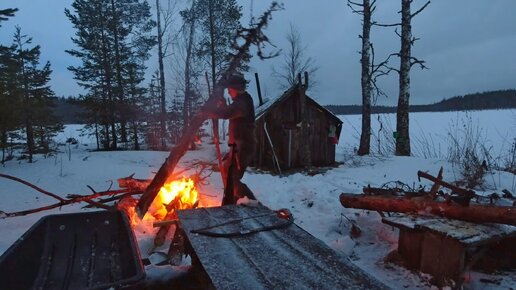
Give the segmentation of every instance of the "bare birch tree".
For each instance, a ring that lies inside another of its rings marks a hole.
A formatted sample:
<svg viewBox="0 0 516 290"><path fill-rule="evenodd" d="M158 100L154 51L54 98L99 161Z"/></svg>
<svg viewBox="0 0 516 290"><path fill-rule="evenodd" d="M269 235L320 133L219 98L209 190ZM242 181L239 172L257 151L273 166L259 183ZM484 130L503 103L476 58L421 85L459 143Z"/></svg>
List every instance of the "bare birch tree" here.
<svg viewBox="0 0 516 290"><path fill-rule="evenodd" d="M416 58L411 55L411 48L418 39L412 36L411 24L411 20L429 5L431 1L427 1L420 9L411 14L411 5L414 0L401 0L401 23L389 24L375 24L379 26L401 26L401 35L396 28L396 33L401 39L401 45L400 52L392 55L400 57L400 65L399 69L392 69L398 72L399 76L399 94L397 111L396 140L396 150L395 154L399 156L410 156L411 152L410 147L409 124L409 109L410 87L410 70L412 66L417 64L423 69L427 68L424 61Z"/></svg>
<svg viewBox="0 0 516 290"><path fill-rule="evenodd" d="M362 98L362 123L360 143L357 155L368 155L370 151L371 121L372 98L374 93L381 96L383 93L377 86L376 81L378 77L388 74L390 71L386 66L388 62L389 58L379 64L375 64L373 45L370 38L371 27L377 23L372 20L372 16L376 8L375 4L376 0L371 1L367 0L363 0L362 3L355 2L348 0L348 5L353 12L363 16L362 23L362 35L358 36L362 39L361 58L361 76Z"/></svg>
<svg viewBox="0 0 516 290"><path fill-rule="evenodd" d="M166 97L165 68L164 70L164 59L171 55L168 51L172 45L172 41L174 33L171 32L174 16L177 12L176 6L177 2L175 0L172 4L171 0L167 0L167 4L166 7L162 7L159 0L156 0L157 26L158 57L159 77L159 82L160 110L161 108L160 117L160 136L162 149L166 149L167 145L166 140L167 134L167 130L166 126L167 122Z"/></svg>
<svg viewBox="0 0 516 290"><path fill-rule="evenodd" d="M313 58L304 56L308 46L302 44L301 34L295 26L291 22L289 31L286 36L286 39L288 43L288 48L286 52L283 56L283 61L279 69L273 68L273 76L279 79L281 88L284 89L288 89L298 82L298 75L308 71L310 75L308 87L313 87L317 85L314 76L318 68Z"/></svg>

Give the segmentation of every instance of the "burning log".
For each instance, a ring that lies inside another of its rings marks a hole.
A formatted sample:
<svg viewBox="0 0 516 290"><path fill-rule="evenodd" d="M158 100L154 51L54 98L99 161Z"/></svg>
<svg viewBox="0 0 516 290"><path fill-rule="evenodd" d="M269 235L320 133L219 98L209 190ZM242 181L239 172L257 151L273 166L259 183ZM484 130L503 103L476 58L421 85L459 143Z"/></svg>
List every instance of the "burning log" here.
<svg viewBox="0 0 516 290"><path fill-rule="evenodd" d="M134 174L134 173L127 177L121 178L120 177L117 181L120 188L125 188L131 191L132 192L139 192L143 193L150 184L152 181L152 179L139 179L133 178ZM173 179L178 178L181 174L185 172L187 170L182 170L169 177L169 179Z"/></svg>
<svg viewBox="0 0 516 290"><path fill-rule="evenodd" d="M169 225L175 224L179 221L176 217L176 219L168 219L160 221L159 221L153 223L153 227L159 227Z"/></svg>
<svg viewBox="0 0 516 290"><path fill-rule="evenodd" d="M165 206L168 212L164 219L166 220L177 219L176 208L181 208L181 196L177 195L172 202ZM162 225L161 225L155 237L154 242L154 248L161 246L164 244L166 236L172 224L164 224Z"/></svg>
<svg viewBox="0 0 516 290"><path fill-rule="evenodd" d="M200 127L205 120L202 114L197 114L190 122L190 126L185 129L177 145L171 149L169 156L158 171L140 199L137 205L137 214L142 219L145 214L156 197L159 191L172 174L175 167L181 158L186 152ZM281 7L274 1L270 8L260 17L260 21L251 29L246 29L239 31L238 36L243 38L244 42L239 46L235 41L234 46L237 52L232 57L225 71L221 74L222 76L217 85L213 90L213 93L205 104L200 108L201 113L214 105L217 100L216 96L222 95L223 87L222 82L235 72L240 65L243 59L248 57L249 48L254 44L258 47L258 55L262 58L264 58L261 51L261 47L264 43L268 42L268 38L263 34L262 30L267 24L271 16L272 12L277 10Z"/></svg>
<svg viewBox="0 0 516 290"><path fill-rule="evenodd" d="M169 231L171 226L172 226L172 223L165 223L160 226L158 231L154 239L154 249L163 245L166 239L166 236ZM175 211L172 211L173 215L171 216L175 216ZM173 218L168 216L167 215L167 220L171 218ZM153 251L152 249L151 253Z"/></svg>
<svg viewBox="0 0 516 290"><path fill-rule="evenodd" d="M355 208L389 212L414 213L419 213L432 214L448 218L480 223L499 223L512 225L516 226L516 207L512 207L488 205L476 205L472 204L465 206L449 202L441 202L426 198L409 198L397 196L385 196L361 195L346 193L340 194L340 201L343 206L349 208Z"/></svg>

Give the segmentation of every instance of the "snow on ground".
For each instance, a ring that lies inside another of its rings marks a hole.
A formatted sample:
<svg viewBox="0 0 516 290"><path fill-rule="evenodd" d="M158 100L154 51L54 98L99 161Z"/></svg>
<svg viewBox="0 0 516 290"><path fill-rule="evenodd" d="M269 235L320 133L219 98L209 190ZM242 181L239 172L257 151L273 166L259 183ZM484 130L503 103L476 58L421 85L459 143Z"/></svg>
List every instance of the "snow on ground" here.
<svg viewBox="0 0 516 290"><path fill-rule="evenodd" d="M389 181L401 181L411 186L430 186L428 181L418 181L416 173L419 169L435 175L443 165L445 181L453 181L458 177L457 169L445 160L447 145L447 132L453 131L453 124L462 126L461 120L471 120L485 135L485 143L492 147L493 154L501 154L508 151L516 135L516 110L503 110L462 113L411 113L412 140L432 140L432 152L439 152L439 158L427 159L420 157L371 156L361 157L353 155L353 149L358 147L358 134L354 131L360 129L360 116L341 116L344 122L343 130L337 150L337 160L342 164L332 168L327 168L312 176L300 173L281 176L264 173L251 169L244 175L244 180L262 203L273 209L287 208L293 213L296 223L339 253L348 256L352 262L394 289L430 289L429 277L420 273L415 273L383 261L387 254L396 248L398 233L396 229L381 223L379 215L375 212L342 208L338 198L340 193L361 193L364 186L378 187ZM64 197L68 194L90 194L87 184L97 191L117 188L116 179L134 174L136 178L152 178L167 156L169 152L130 151L112 152L91 152L95 145L89 138L79 136L80 125L69 125L58 138L61 143L72 137L80 142L76 145L63 145L57 155L49 157L37 156L34 164L13 160L0 167L0 172L24 179L44 189ZM38 207L55 201L23 185L7 179L0 179L0 210L8 212ZM2 253L35 222L43 215L83 211L81 203L22 217L9 218L0 220L0 253ZM516 273L501 273L487 277L499 281L499 285L478 282L487 275L470 271L466 289L516 289ZM201 196L201 206L213 206L220 202L222 194L222 182L218 172L213 172L199 189ZM215 149L208 142L204 142L197 151L189 151L181 161L176 171L192 167L198 161L216 162ZM514 174L494 171L492 177L485 178L490 193L506 188L515 193ZM149 234L147 226L135 229L142 255L146 256L152 243L153 235ZM388 129L387 122L395 123L393 114L382 115L383 129L392 136L392 129ZM356 221L362 232L359 238L350 237L351 220ZM164 268L147 268L150 277L160 276ZM378 121L373 121L373 131L378 132ZM186 175L193 174L197 168L187 170ZM381 142L389 142L386 137Z"/></svg>

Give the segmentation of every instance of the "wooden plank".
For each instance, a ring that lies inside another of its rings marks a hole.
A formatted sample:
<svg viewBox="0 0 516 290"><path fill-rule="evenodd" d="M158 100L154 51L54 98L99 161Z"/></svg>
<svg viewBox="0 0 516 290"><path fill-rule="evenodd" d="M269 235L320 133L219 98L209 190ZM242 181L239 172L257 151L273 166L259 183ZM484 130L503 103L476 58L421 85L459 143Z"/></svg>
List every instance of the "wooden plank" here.
<svg viewBox="0 0 516 290"><path fill-rule="evenodd" d="M426 232L424 236L422 244L421 267L421 271L433 275L437 286L445 286L447 279L458 279L464 267L465 255L465 247L455 240L437 233L430 232Z"/></svg>
<svg viewBox="0 0 516 290"><path fill-rule="evenodd" d="M454 239L465 245L472 246L476 246L501 240L502 239L516 236L516 226L500 224L493 224L487 223L481 224L438 217L431 217L407 215L397 215L399 216L384 217L381 222L400 228L416 230L429 230Z"/></svg>
<svg viewBox="0 0 516 290"><path fill-rule="evenodd" d="M192 230L200 229L238 219L247 218L240 223L231 223L211 229L223 233L234 233L277 223L278 219L272 211L264 207L247 207L230 205L222 207L193 209L178 212L179 222L185 233L202 266L210 278L215 288L220 289L375 289L385 289L385 286L361 270L344 257L329 248L325 244L294 224L285 228L255 233L250 235L216 238L198 234L192 234ZM258 216L260 218L248 218Z"/></svg>
<svg viewBox="0 0 516 290"><path fill-rule="evenodd" d="M461 243L468 246L476 246L486 244L516 235L516 226L497 224L480 224L448 219L435 219L430 222L423 223L416 226L418 228L424 228L451 238L456 240Z"/></svg>
<svg viewBox="0 0 516 290"><path fill-rule="evenodd" d="M439 217L416 216L412 215L398 214L397 215L384 217L382 218L382 222L392 226L400 228L400 229L415 230L423 224L425 224L439 218Z"/></svg>
<svg viewBox="0 0 516 290"><path fill-rule="evenodd" d="M398 244L398 250L399 254L403 257L409 268L414 269L419 269L421 265L422 246L422 242L424 237L424 233L420 231L408 230L400 229Z"/></svg>

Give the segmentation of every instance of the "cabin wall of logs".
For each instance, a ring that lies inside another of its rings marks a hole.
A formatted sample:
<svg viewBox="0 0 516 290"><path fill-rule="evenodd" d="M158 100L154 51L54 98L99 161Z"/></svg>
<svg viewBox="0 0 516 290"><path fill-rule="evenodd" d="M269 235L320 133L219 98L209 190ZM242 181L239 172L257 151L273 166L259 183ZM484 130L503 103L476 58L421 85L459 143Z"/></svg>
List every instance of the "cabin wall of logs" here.
<svg viewBox="0 0 516 290"><path fill-rule="evenodd" d="M271 105L266 103L267 108L263 110L257 109L256 129L257 143L257 149L253 166L267 170L278 170L278 163L281 170L285 170L313 166L328 166L335 163L336 144L340 135L342 123L337 117L305 94L304 86L296 85L287 91ZM306 126L303 126L303 120L306 120ZM303 102L306 103L303 109Z"/></svg>

